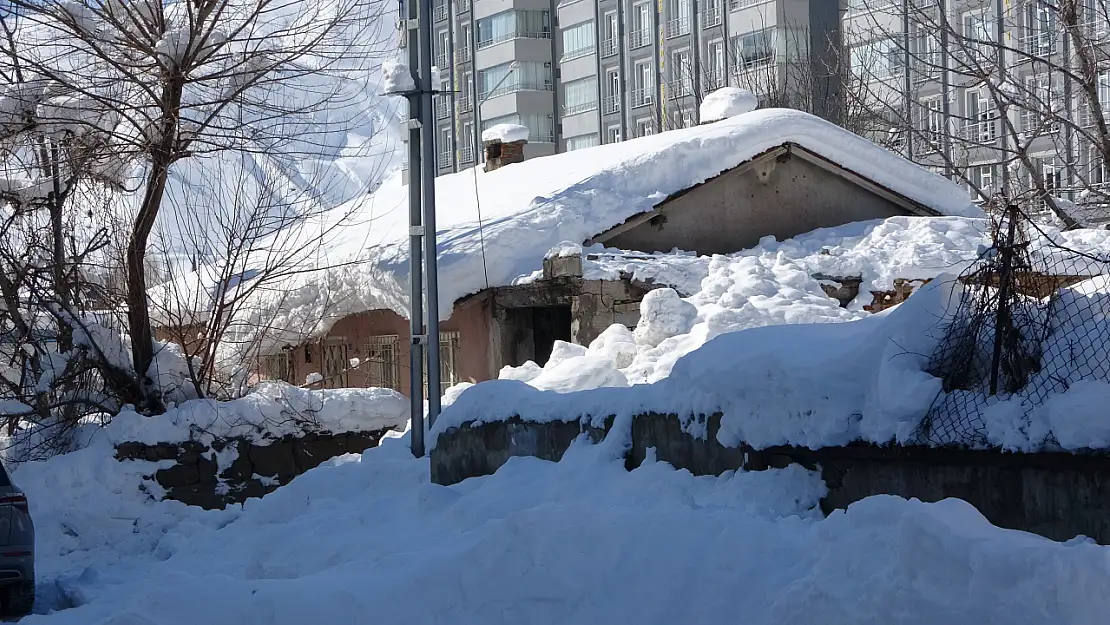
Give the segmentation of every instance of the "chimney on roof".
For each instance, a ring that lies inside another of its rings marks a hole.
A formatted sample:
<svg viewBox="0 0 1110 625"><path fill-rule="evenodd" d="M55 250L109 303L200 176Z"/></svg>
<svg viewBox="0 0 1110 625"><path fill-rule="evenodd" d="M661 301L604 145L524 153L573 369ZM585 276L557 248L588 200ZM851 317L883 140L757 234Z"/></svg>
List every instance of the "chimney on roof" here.
<svg viewBox="0 0 1110 625"><path fill-rule="evenodd" d="M485 158L484 170L489 172L507 165L524 161L524 147L527 143L529 135L528 129L524 126L513 124L499 124L483 131L482 136Z"/></svg>

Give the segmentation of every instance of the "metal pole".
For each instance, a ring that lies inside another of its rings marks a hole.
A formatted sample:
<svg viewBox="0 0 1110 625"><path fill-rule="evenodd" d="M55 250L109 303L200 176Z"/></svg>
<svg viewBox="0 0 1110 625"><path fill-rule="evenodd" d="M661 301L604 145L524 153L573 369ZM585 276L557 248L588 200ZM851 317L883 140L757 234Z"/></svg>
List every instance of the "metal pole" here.
<svg viewBox="0 0 1110 625"><path fill-rule="evenodd" d="M952 166L952 139L950 135L951 123L951 107L950 98L951 94L949 52L949 6L947 0L939 0L941 26L940 34L941 74L942 85L941 90L942 119L943 123L941 135L942 151L944 162L945 177L951 179L954 173Z"/></svg>
<svg viewBox="0 0 1110 625"><path fill-rule="evenodd" d="M999 111L996 131L999 138L1000 146L999 152L1001 186L1003 197L1008 198L1010 193L1008 158L1007 154L1008 146L1008 138L1007 134L1009 126L1008 120L1004 121L1002 117L1008 114L1008 107L1002 106ZM1003 85L1007 79L1006 72L1006 59L1004 46L1005 42L1005 31L1004 14L1005 4L1004 0L996 0L995 9L997 48L997 56L998 84Z"/></svg>
<svg viewBox="0 0 1110 625"><path fill-rule="evenodd" d="M409 261L410 277L410 416L411 422L410 433L411 449L414 457L421 457L425 454L424 437L424 416L422 384L423 378L423 338L422 254L423 232L421 209L422 153L420 141L421 94L419 86L408 95L409 109L408 129L409 173L408 185L409 189L410 257ZM410 72L418 67L420 48L411 36L419 20L430 16L426 14L421 16L416 0L407 0L406 44Z"/></svg>
<svg viewBox="0 0 1110 625"><path fill-rule="evenodd" d="M911 63L910 0L903 0L903 54L904 88L905 92L903 102L904 111L901 123L906 126L901 129L905 143L906 158L911 161L914 155L913 150L912 122L913 118L913 95L912 91L913 83L911 71Z"/></svg>
<svg viewBox="0 0 1110 625"><path fill-rule="evenodd" d="M423 198L424 253L427 306L426 348L428 372L428 417L429 425L433 424L440 411L440 370L437 256L435 206L436 148L435 144L436 126L433 108L433 94L437 88L432 83L432 68L434 61L432 30L433 0L420 0L418 37L421 62L418 82L421 93L420 115L424 166L421 172L421 182Z"/></svg>

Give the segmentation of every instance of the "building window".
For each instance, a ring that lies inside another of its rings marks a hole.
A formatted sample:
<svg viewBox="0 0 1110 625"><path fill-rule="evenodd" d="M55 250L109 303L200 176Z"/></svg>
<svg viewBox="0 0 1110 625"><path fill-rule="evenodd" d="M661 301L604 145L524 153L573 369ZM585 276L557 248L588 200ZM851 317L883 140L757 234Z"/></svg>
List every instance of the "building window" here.
<svg viewBox="0 0 1110 625"><path fill-rule="evenodd" d="M459 62L467 62L471 60L472 34L470 25L463 25L460 29L459 45L457 45L457 55Z"/></svg>
<svg viewBox="0 0 1110 625"><path fill-rule="evenodd" d="M905 52L894 37L886 37L869 42L853 45L850 51L850 64L853 75L861 77L879 79L902 76L905 70Z"/></svg>
<svg viewBox="0 0 1110 625"><path fill-rule="evenodd" d="M636 124L637 136L642 137L648 136L654 134L654 120L650 118L645 118L643 119L637 120Z"/></svg>
<svg viewBox="0 0 1110 625"><path fill-rule="evenodd" d="M294 379L295 372L294 353L293 349L283 349L280 353L266 356L263 361L263 374L270 379L283 381L292 384L296 383Z"/></svg>
<svg viewBox="0 0 1110 625"><path fill-rule="evenodd" d="M511 63L506 63L483 70L478 71L479 100L524 90L551 90L552 86L550 63L536 62L518 62L517 70L510 72Z"/></svg>
<svg viewBox="0 0 1110 625"><path fill-rule="evenodd" d="M579 58L593 54L596 48L595 43L595 31L594 22L590 20L567 28L562 31L562 43L563 47L562 56L563 61Z"/></svg>
<svg viewBox="0 0 1110 625"><path fill-rule="evenodd" d="M452 141L452 133L450 127L440 127L437 134L437 140L436 149L439 169L451 168L452 164L452 160L454 149Z"/></svg>
<svg viewBox="0 0 1110 625"><path fill-rule="evenodd" d="M458 331L441 331L439 344L440 374L440 385L439 394L441 397L447 389L460 381L460 336ZM428 395L428 384L427 367L425 367L424 388L426 398Z"/></svg>
<svg viewBox="0 0 1110 625"><path fill-rule="evenodd" d="M554 141L554 123L551 115L539 114L513 114L482 120L481 126L483 131L499 124L512 124L523 125L529 129L529 142L534 143L545 142L549 143Z"/></svg>
<svg viewBox="0 0 1110 625"><path fill-rule="evenodd" d="M652 41L652 9L650 3L642 3L633 6L632 15L632 29L629 33L629 48L634 49L650 45Z"/></svg>
<svg viewBox="0 0 1110 625"><path fill-rule="evenodd" d="M736 36L731 39L733 54L738 72L749 69L766 65L772 62L774 58L775 36L774 26L756 31Z"/></svg>
<svg viewBox="0 0 1110 625"><path fill-rule="evenodd" d="M365 362L361 365L367 376L367 386L372 387L387 388L400 391L400 341L398 335L371 336L367 342Z"/></svg>
<svg viewBox="0 0 1110 625"><path fill-rule="evenodd" d="M635 107L649 105L653 103L654 87L653 75L654 71L650 61L636 63L633 76L634 86L632 93L632 106Z"/></svg>
<svg viewBox="0 0 1110 625"><path fill-rule="evenodd" d="M1021 112L1021 128L1024 133L1035 135L1060 131L1059 108L1064 98L1054 91L1050 75L1028 76L1025 81L1026 91L1024 95Z"/></svg>
<svg viewBox="0 0 1110 625"><path fill-rule="evenodd" d="M963 14L963 44L967 49L961 53L969 57L969 62L993 62L992 44L996 41L996 36L993 19L984 10ZM955 50L959 54L961 50Z"/></svg>
<svg viewBox="0 0 1110 625"><path fill-rule="evenodd" d="M997 135L997 111L991 101L989 91L985 88L974 88L965 90L965 138L972 141L982 143L990 143L994 141Z"/></svg>
<svg viewBox="0 0 1110 625"><path fill-rule="evenodd" d="M669 70L671 75L671 86L674 90L676 96L684 96L693 94L693 86L694 82L693 69L690 59L690 50L680 50L672 53Z"/></svg>
<svg viewBox="0 0 1110 625"><path fill-rule="evenodd" d="M481 49L517 38L550 38L550 11L520 11L510 10L477 21L477 48Z"/></svg>
<svg viewBox="0 0 1110 625"><path fill-rule="evenodd" d="M436 35L436 63L439 68L446 68L450 65L448 59L451 48L449 30L439 30Z"/></svg>
<svg viewBox="0 0 1110 625"><path fill-rule="evenodd" d="M619 125L611 125L606 130L606 143L609 144L616 143L621 141L621 131Z"/></svg>
<svg viewBox="0 0 1110 625"><path fill-rule="evenodd" d="M998 166L994 164L984 164L970 167L968 172L969 190L972 199L979 201L985 201L989 200L996 190L997 170Z"/></svg>
<svg viewBox="0 0 1110 625"><path fill-rule="evenodd" d="M618 52L618 43L619 33L617 13L612 11L605 13L603 21L601 48L601 57L606 58L616 56Z"/></svg>
<svg viewBox="0 0 1110 625"><path fill-rule="evenodd" d="M1028 54L1035 56L1045 56L1055 52L1057 37L1056 8L1042 0L1031 0L1025 4L1024 16L1025 24L1025 35L1023 39L1024 49Z"/></svg>
<svg viewBox="0 0 1110 625"><path fill-rule="evenodd" d="M324 341L322 345L323 355L322 366L323 388L345 388L349 387L348 371L349 367L349 347L344 338L332 338Z"/></svg>
<svg viewBox="0 0 1110 625"><path fill-rule="evenodd" d="M1088 178L1087 182L1088 186L1100 186L1110 182L1110 176L1108 178L1106 162L1103 158L1102 153L1097 146L1090 146L1088 149Z"/></svg>
<svg viewBox="0 0 1110 625"><path fill-rule="evenodd" d="M565 83L563 91L563 115L571 115L596 110L598 103L597 83L595 78L591 77Z"/></svg>
<svg viewBox="0 0 1110 625"><path fill-rule="evenodd" d="M468 121L463 123L461 127L460 139L458 151L459 153L459 161L462 163L470 163L474 162L474 131L473 122Z"/></svg>
<svg viewBox="0 0 1110 625"><path fill-rule="evenodd" d="M691 9L689 0L667 0L666 9L668 18L665 28L666 37L671 38L690 34L690 15Z"/></svg>
<svg viewBox="0 0 1110 625"><path fill-rule="evenodd" d="M621 96L619 70L615 68L606 70L605 74L604 95L602 102L602 112L605 114L612 114L620 111Z"/></svg>
<svg viewBox="0 0 1110 625"><path fill-rule="evenodd" d="M589 134L572 137L566 139L566 151L573 151L596 146L599 145L599 137L597 133L591 133Z"/></svg>
<svg viewBox="0 0 1110 625"><path fill-rule="evenodd" d="M703 27L708 28L718 26L723 23L723 0L707 0L703 6L702 23Z"/></svg>

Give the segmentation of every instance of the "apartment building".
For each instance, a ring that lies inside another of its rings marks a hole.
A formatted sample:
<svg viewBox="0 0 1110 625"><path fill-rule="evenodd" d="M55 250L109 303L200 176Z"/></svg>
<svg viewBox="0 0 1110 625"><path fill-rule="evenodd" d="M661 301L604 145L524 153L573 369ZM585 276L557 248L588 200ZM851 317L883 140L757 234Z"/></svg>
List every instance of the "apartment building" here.
<svg viewBox="0 0 1110 625"><path fill-rule="evenodd" d="M838 3L818 0L441 0L434 8L435 44L442 94L435 98L438 174L463 170L481 161L481 131L499 123L517 123L530 128L526 158L571 150L698 124L698 105L703 95L722 86L743 86L780 105L783 98L822 103L808 109L819 114L838 94L837 72L820 72L810 81L789 80L799 66L814 68L831 66L826 58L840 49Z"/></svg>
<svg viewBox="0 0 1110 625"><path fill-rule="evenodd" d="M1040 176L1047 193L1074 201L1085 190L1107 182L1105 163L1087 131L1095 125L1091 110L1110 108L1110 25L1107 0L1089 0L1079 6L1078 16L1065 17L1062 4L1035 0L850 0L845 10L843 32L853 77L864 96L912 126L903 129L892 121L890 132L902 134L895 142L913 160L945 174L963 179L973 197L1000 191L1005 178L1007 193L1035 187L1035 176ZM1097 60L1097 97L1092 99L1076 76L1084 74L1077 46L1098 48L1090 57ZM1017 102L999 109L997 97L992 97L992 84L996 95L1004 84ZM1067 29L1060 21L1071 18L1078 29ZM1031 165L1018 161L1017 153L1028 155ZM991 73L986 81L978 69Z"/></svg>

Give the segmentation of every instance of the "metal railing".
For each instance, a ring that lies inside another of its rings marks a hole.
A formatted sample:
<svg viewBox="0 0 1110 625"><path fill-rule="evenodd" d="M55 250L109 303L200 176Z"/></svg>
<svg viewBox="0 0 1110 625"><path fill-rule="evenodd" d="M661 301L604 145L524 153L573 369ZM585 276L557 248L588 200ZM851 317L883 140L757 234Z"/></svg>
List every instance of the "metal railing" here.
<svg viewBox="0 0 1110 625"><path fill-rule="evenodd" d="M528 81L521 81L510 84L506 84L492 91L488 92L479 93L479 101L484 101L490 98L513 93L520 91L532 90L537 91L552 91L552 83L549 81L540 82Z"/></svg>
<svg viewBox="0 0 1110 625"><path fill-rule="evenodd" d="M607 58L618 55L618 44L616 39L606 39L601 42L600 54L601 58Z"/></svg>
<svg viewBox="0 0 1110 625"><path fill-rule="evenodd" d="M452 166L452 159L453 153L449 151L444 152L440 152L437 156L437 162L440 169L448 168Z"/></svg>
<svg viewBox="0 0 1110 625"><path fill-rule="evenodd" d="M667 38L671 38L690 34L690 20L688 16L683 16L666 21L665 33Z"/></svg>
<svg viewBox="0 0 1110 625"><path fill-rule="evenodd" d="M459 148L459 162L464 163L470 163L474 161L474 148L470 146Z"/></svg>
<svg viewBox="0 0 1110 625"><path fill-rule="evenodd" d="M605 114L611 114L619 112L621 107L621 100L620 96L607 96L602 99L602 112Z"/></svg>
<svg viewBox="0 0 1110 625"><path fill-rule="evenodd" d="M435 21L443 21L447 19L448 15L448 5L445 3L435 5L433 9L433 17Z"/></svg>
<svg viewBox="0 0 1110 625"><path fill-rule="evenodd" d="M451 117L450 103L444 95L436 98L435 104L434 106L436 119L446 119Z"/></svg>
<svg viewBox="0 0 1110 625"><path fill-rule="evenodd" d="M633 89L631 93L631 103L633 107L637 107L650 105L653 101L653 93L651 88L640 88L638 89Z"/></svg>
<svg viewBox="0 0 1110 625"><path fill-rule="evenodd" d="M703 27L712 27L721 25L723 22L723 10L721 6L709 6L702 12Z"/></svg>
<svg viewBox="0 0 1110 625"><path fill-rule="evenodd" d="M457 49L456 54L457 61L461 63L470 61L472 56L471 49L469 45L465 45Z"/></svg>
<svg viewBox="0 0 1110 625"><path fill-rule="evenodd" d="M436 55L436 63L437 67L443 69L449 67L449 61L448 63L449 55L445 52Z"/></svg>
<svg viewBox="0 0 1110 625"><path fill-rule="evenodd" d="M460 15L468 12L471 8L472 0L456 0L455 6L456 8L456 14Z"/></svg>
<svg viewBox="0 0 1110 625"><path fill-rule="evenodd" d="M568 61L592 55L596 51L596 47L592 45L589 46L569 51L565 51L560 60L563 61Z"/></svg>
<svg viewBox="0 0 1110 625"><path fill-rule="evenodd" d="M456 101L459 112L467 112L471 110L473 102L471 97L467 94L461 93L456 95Z"/></svg>
<svg viewBox="0 0 1110 625"><path fill-rule="evenodd" d="M599 103L596 101L587 102L568 106L564 106L563 114L567 116L578 114L597 109Z"/></svg>
<svg viewBox="0 0 1110 625"><path fill-rule="evenodd" d="M993 143L998 137L998 119L992 119L975 122L969 122L964 125L961 132L963 139L978 143Z"/></svg>
<svg viewBox="0 0 1110 625"><path fill-rule="evenodd" d="M673 95L677 97L692 95L694 91L692 80L688 76L684 76L672 81L671 87L673 90Z"/></svg>
<svg viewBox="0 0 1110 625"><path fill-rule="evenodd" d="M502 43L522 38L531 39L549 39L552 34L548 31L524 31L505 34L488 40L478 42L477 49L484 49Z"/></svg>
<svg viewBox="0 0 1110 625"><path fill-rule="evenodd" d="M1057 38L1056 33L1043 32L1025 36L1021 40L1023 50L1030 55L1039 56L1043 56L1053 54L1057 51Z"/></svg>
<svg viewBox="0 0 1110 625"><path fill-rule="evenodd" d="M629 32L629 49L635 49L649 45L651 42L651 29L646 29L633 30Z"/></svg>
<svg viewBox="0 0 1110 625"><path fill-rule="evenodd" d="M770 2L772 0L730 0L730 10L736 11L742 8Z"/></svg>

